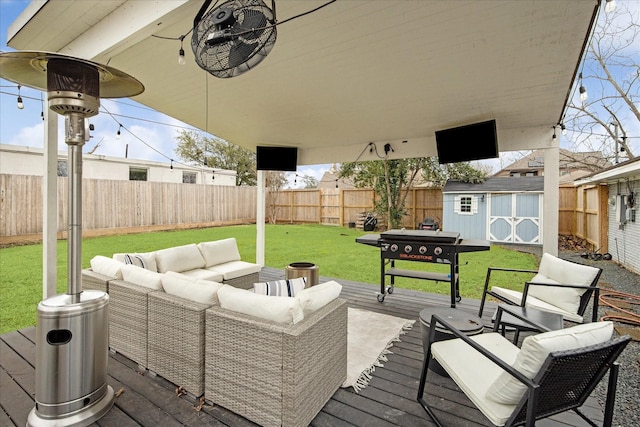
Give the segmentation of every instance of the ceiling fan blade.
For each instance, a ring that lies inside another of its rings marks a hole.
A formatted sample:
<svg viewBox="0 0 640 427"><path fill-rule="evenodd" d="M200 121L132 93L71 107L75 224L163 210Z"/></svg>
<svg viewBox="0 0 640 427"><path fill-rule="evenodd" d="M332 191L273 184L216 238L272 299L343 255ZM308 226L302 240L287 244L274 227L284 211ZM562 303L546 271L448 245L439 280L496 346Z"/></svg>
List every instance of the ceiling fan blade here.
<svg viewBox="0 0 640 427"><path fill-rule="evenodd" d="M259 44L258 42L252 43L245 43L241 41L236 40L232 45L229 51L228 63L230 68L235 67L243 63L251 56L255 49Z"/></svg>
<svg viewBox="0 0 640 427"><path fill-rule="evenodd" d="M246 33L241 36L246 39L253 39L258 38L263 34L268 23L267 18L261 11L252 9L245 9L242 13L242 22L236 22L233 28L233 34Z"/></svg>

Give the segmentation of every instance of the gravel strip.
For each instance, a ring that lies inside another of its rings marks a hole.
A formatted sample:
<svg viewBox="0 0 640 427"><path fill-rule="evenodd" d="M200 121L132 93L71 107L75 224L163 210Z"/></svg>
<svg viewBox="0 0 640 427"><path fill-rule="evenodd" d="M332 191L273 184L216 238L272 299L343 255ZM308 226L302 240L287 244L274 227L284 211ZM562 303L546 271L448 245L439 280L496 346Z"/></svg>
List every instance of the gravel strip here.
<svg viewBox="0 0 640 427"><path fill-rule="evenodd" d="M613 426L626 427L640 425L640 342L631 341L618 359L620 366L614 412ZM640 296L640 276L624 268L612 261L598 261L582 258L578 252L560 251L559 256L564 259L598 267L604 269L599 281L599 287L606 289L610 288L617 291ZM606 375L595 391L603 407L606 397ZM604 317L605 307L609 312L611 308L599 305L599 315Z"/></svg>

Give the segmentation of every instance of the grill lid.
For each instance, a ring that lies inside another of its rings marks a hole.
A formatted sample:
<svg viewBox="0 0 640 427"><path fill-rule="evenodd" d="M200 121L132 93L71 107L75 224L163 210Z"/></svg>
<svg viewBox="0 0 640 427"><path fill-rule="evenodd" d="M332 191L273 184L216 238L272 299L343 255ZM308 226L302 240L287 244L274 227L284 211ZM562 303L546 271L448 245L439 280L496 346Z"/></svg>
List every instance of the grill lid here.
<svg viewBox="0 0 640 427"><path fill-rule="evenodd" d="M460 233L456 232L451 232L427 230L400 230L394 229L381 233L381 239L384 241L398 240L407 241L414 241L426 243L432 242L435 243L446 243L455 244L459 239Z"/></svg>

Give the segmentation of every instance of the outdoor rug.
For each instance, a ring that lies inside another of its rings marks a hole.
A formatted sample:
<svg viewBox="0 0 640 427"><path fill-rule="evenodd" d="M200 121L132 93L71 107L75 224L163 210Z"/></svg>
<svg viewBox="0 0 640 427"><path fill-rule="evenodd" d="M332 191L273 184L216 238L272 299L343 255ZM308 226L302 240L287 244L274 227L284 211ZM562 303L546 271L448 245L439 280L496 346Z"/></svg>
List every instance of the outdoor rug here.
<svg viewBox="0 0 640 427"><path fill-rule="evenodd" d="M351 387L357 392L367 386L376 367L382 367L384 362L388 360L386 355L392 353L389 349L393 346L393 342L400 342L400 336L411 329L415 321L355 308L348 308L347 362L347 380L342 384L342 388Z"/></svg>

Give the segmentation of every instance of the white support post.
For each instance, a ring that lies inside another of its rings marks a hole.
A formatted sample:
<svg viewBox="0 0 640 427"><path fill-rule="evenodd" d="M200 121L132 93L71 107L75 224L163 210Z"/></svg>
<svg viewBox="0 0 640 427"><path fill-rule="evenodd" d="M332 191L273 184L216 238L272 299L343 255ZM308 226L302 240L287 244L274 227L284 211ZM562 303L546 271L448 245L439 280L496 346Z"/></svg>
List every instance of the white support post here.
<svg viewBox="0 0 640 427"><path fill-rule="evenodd" d="M552 140L552 145L544 150L544 192L543 219L542 223L543 251L557 257L558 253L559 208L559 143L561 132L554 132L559 136Z"/></svg>
<svg viewBox="0 0 640 427"><path fill-rule="evenodd" d="M44 107L44 162L43 187L42 185L44 210L43 215L43 300L57 294L57 221L58 217L57 206L57 171L58 149L57 132L58 134L58 114Z"/></svg>
<svg viewBox="0 0 640 427"><path fill-rule="evenodd" d="M257 181L258 185L257 190L257 201L256 224L257 233L256 240L256 263L265 266L265 209L266 179L265 181L266 174L263 170L257 170Z"/></svg>

